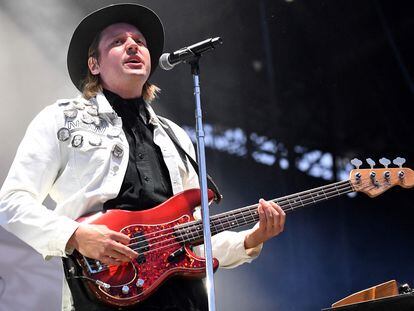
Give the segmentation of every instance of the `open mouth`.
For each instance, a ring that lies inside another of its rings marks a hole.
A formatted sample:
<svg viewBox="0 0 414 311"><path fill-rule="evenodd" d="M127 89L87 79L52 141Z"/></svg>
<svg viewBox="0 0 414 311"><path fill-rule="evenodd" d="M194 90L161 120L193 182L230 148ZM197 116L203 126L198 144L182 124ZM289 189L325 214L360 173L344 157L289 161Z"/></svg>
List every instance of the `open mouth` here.
<svg viewBox="0 0 414 311"><path fill-rule="evenodd" d="M130 59L126 61L125 60L125 64L141 64L143 63L140 59L136 58L132 58L134 59Z"/></svg>

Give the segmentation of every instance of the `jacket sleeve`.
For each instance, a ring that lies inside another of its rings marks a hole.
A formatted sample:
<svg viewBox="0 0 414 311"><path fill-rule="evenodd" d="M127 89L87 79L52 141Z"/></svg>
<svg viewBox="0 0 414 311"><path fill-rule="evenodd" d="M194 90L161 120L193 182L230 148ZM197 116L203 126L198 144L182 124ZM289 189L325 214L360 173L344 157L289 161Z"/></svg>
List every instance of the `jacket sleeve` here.
<svg viewBox="0 0 414 311"><path fill-rule="evenodd" d="M225 268L233 268L244 263L249 263L259 255L262 249L263 245L262 243L254 248L246 250L244 246L244 242L246 235L250 233L253 229L241 231L240 232L228 231L224 231L213 236L212 239L212 248L213 256L219 260L220 267ZM174 131L183 147L195 160L195 151L191 140L183 129L174 123L169 121L170 126ZM184 186L185 189L195 188L199 188L198 175L194 170L190 163L187 181ZM202 245L195 248L195 252L200 256L204 256L204 246ZM197 219L201 219L201 208L197 207L194 213L194 217Z"/></svg>
<svg viewBox="0 0 414 311"><path fill-rule="evenodd" d="M46 108L36 116L29 126L17 152L7 177L0 191L0 224L8 231L12 233L31 246L46 259L51 256L65 256L66 243L78 226L78 223L64 216L59 215L43 206L43 202L58 176L61 166L61 154L57 137L58 128L54 112L57 105L53 105Z"/></svg>

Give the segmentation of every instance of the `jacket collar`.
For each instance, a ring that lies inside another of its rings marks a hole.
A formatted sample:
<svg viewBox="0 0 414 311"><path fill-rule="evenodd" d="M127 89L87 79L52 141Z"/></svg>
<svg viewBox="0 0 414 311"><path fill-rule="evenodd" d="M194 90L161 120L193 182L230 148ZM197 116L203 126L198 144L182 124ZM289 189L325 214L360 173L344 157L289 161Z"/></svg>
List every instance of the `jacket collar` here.
<svg viewBox="0 0 414 311"><path fill-rule="evenodd" d="M99 92L92 100L96 101L96 102L98 106L98 111L100 114L104 114L116 116L116 113L102 92ZM145 107L147 110L149 114L149 123L156 126L159 124L159 120L157 116L151 106L146 101L145 103Z"/></svg>
<svg viewBox="0 0 414 311"><path fill-rule="evenodd" d="M115 112L110 104L102 92L99 92L94 99L96 102L98 106L98 112L101 114L115 114Z"/></svg>

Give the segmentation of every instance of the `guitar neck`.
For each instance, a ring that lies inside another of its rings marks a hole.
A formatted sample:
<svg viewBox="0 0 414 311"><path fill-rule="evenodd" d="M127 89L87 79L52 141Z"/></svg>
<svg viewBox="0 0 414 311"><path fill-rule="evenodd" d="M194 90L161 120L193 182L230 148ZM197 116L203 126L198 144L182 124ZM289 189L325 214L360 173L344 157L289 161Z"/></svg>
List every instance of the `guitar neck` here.
<svg viewBox="0 0 414 311"><path fill-rule="evenodd" d="M355 191L350 181L346 180L312 189L272 200L277 203L287 214L299 208L311 205ZM210 224L212 236L223 231L230 230L247 225L256 223L259 219L259 215L257 211L258 204L254 204L210 217ZM181 225L176 228L176 236L180 238L184 241L195 243L202 243L203 237L203 230L202 221L198 220Z"/></svg>

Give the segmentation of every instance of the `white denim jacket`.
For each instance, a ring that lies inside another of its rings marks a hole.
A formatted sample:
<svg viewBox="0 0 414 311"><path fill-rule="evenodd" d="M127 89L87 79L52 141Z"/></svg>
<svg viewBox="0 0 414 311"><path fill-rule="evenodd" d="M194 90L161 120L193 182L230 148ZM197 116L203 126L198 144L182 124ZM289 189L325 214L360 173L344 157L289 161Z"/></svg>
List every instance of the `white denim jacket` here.
<svg viewBox="0 0 414 311"><path fill-rule="evenodd" d="M99 94L89 101L81 97L67 100L60 100L41 111L30 124L20 145L8 175L0 191L0 224L32 247L46 259L55 256L66 256L66 244L79 225L74 219L88 213L101 210L104 202L117 196L124 178L129 156L129 147L122 126L122 121L116 114L103 94ZM147 105L150 116L150 121L154 126L154 141L160 148L170 175L174 195L186 189L198 187L198 176L191 166L187 167L182 161L173 143L165 131L151 107ZM250 230L237 233L228 231L215 235L212 240L214 258L218 258L221 267L234 267L245 262L249 262L260 253L261 245L247 253L244 247L244 237ZM194 158L194 146L185 131L169 120L168 122L183 147ZM70 295L65 281L63 296L63 310L71 310ZM48 209L42 204L48 194L56 203L56 207L53 211Z"/></svg>

